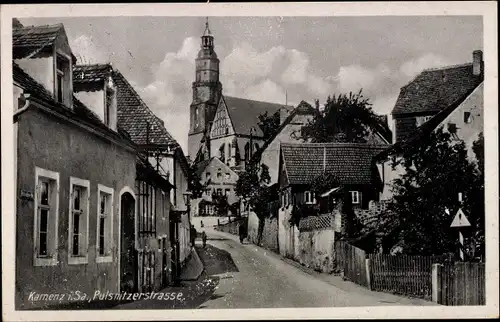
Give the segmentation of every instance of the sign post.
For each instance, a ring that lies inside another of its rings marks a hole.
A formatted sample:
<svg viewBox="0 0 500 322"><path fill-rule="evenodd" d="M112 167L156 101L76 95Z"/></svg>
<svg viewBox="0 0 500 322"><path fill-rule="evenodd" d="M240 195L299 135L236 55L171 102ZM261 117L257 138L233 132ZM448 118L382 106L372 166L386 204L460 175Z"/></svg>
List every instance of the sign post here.
<svg viewBox="0 0 500 322"><path fill-rule="evenodd" d="M458 196L460 207L457 212L452 222L450 227L453 228L458 228L459 238L459 250L460 260L463 261L464 259L464 251L463 253L464 245L464 240L462 232L462 228L471 226L471 225L464 213L462 209L462 193L459 193Z"/></svg>

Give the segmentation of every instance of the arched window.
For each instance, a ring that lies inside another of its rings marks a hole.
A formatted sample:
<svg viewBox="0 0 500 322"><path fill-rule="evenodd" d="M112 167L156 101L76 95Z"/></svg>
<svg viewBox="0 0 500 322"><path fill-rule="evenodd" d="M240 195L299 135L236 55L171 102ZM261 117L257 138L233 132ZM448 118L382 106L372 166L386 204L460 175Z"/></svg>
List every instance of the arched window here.
<svg viewBox="0 0 500 322"><path fill-rule="evenodd" d="M250 156L250 144L247 142L244 149L245 149L244 156L245 161L248 161Z"/></svg>
<svg viewBox="0 0 500 322"><path fill-rule="evenodd" d="M195 127L198 127L199 123L199 108L197 107L195 108L195 112L194 119Z"/></svg>
<svg viewBox="0 0 500 322"><path fill-rule="evenodd" d="M228 159L229 161L232 157L232 147L231 143L228 143Z"/></svg>
<svg viewBox="0 0 500 322"><path fill-rule="evenodd" d="M220 146L219 151L219 157L222 162L225 162L225 145L224 143Z"/></svg>

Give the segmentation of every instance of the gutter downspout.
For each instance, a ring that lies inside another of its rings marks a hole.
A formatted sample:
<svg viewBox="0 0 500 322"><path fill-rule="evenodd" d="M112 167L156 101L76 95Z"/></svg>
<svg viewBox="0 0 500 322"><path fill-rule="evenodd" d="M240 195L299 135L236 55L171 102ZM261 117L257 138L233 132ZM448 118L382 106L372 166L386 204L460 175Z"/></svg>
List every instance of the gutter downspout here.
<svg viewBox="0 0 500 322"><path fill-rule="evenodd" d="M14 113L13 118L13 122L16 123L18 122L19 116L28 110L31 105L30 96L30 94L22 94L25 100L24 106L20 108Z"/></svg>

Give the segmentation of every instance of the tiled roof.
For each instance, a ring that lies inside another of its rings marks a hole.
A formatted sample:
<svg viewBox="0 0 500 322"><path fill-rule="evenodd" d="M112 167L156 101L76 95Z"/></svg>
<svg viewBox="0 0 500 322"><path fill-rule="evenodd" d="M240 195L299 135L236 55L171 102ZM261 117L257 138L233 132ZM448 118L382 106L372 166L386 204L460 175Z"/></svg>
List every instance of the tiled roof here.
<svg viewBox="0 0 500 322"><path fill-rule="evenodd" d="M402 87L398 99L391 114L396 115L411 113L430 112L440 111L462 99L474 90L482 81L483 77L473 75L473 64L464 64L437 69L425 70L406 86Z"/></svg>
<svg viewBox="0 0 500 322"><path fill-rule="evenodd" d="M135 144L139 145L143 145L147 144L152 145L168 146L174 149L180 146L177 142L166 129L163 123L149 108L132 86L118 70L114 70L112 76L118 91L117 96L117 107L118 123L131 137ZM148 129L149 122L149 131Z"/></svg>
<svg viewBox="0 0 500 322"><path fill-rule="evenodd" d="M267 110L268 116L273 114L283 107L289 110L293 110L293 107L280 104L258 101L227 96L222 96L225 102L236 134L250 135L251 127L255 128L254 136L263 136L263 132L258 125L259 119L259 115L264 114Z"/></svg>
<svg viewBox="0 0 500 322"><path fill-rule="evenodd" d="M383 151L379 153L376 157L377 160L382 160L386 158L390 155L397 154L403 151L406 147L421 144L429 135L433 131L440 126L443 121L452 113L453 113L472 92L468 92L462 97L458 99L452 104L451 104L435 115L428 121L419 127L404 139L397 142Z"/></svg>
<svg viewBox="0 0 500 322"><path fill-rule="evenodd" d="M110 64L94 64L92 65L77 65L73 67L73 85L75 91L84 90L91 90L97 86L101 86L107 78L111 76L113 69Z"/></svg>
<svg viewBox="0 0 500 322"><path fill-rule="evenodd" d="M281 152L288 178L290 184L310 184L314 178L325 172L334 174L339 181L339 184L370 184L375 183L376 175L376 169L372 161L374 156L388 147L385 145L374 145L359 143L301 143L297 144L281 143Z"/></svg>
<svg viewBox="0 0 500 322"><path fill-rule="evenodd" d="M13 28L12 34L13 58L18 59L26 58L28 56L42 51L52 47L55 40L61 32L64 32L64 27L62 23L53 25L33 26L26 26L19 28ZM73 55L73 60L76 61L76 59Z"/></svg>
<svg viewBox="0 0 500 322"><path fill-rule="evenodd" d="M36 81L21 68L17 64L13 62L13 81L21 87L23 88L25 93L28 93L39 99L48 103L49 107L58 112L71 118L76 119L83 123L88 124L95 128L98 128L105 132L109 135L116 138L123 139L130 143L129 139L125 133L120 129L117 133L111 130L105 125L102 122L99 117L81 102L73 96L73 108L72 110L61 104L55 101L51 93L42 85Z"/></svg>

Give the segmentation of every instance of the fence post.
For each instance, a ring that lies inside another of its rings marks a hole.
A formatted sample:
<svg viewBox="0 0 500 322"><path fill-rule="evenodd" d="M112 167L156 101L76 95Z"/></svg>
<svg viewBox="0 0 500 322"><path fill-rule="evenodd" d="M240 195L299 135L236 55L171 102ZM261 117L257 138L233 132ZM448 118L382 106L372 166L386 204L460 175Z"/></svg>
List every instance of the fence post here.
<svg viewBox="0 0 500 322"><path fill-rule="evenodd" d="M370 290L372 290L371 285L370 265L370 260L371 259L367 258L365 260L365 265L367 281L367 288Z"/></svg>
<svg viewBox="0 0 500 322"><path fill-rule="evenodd" d="M440 264L432 264L432 301L439 304L441 296L441 290L442 292L441 285L441 281L442 275L441 277L442 271L442 265Z"/></svg>

